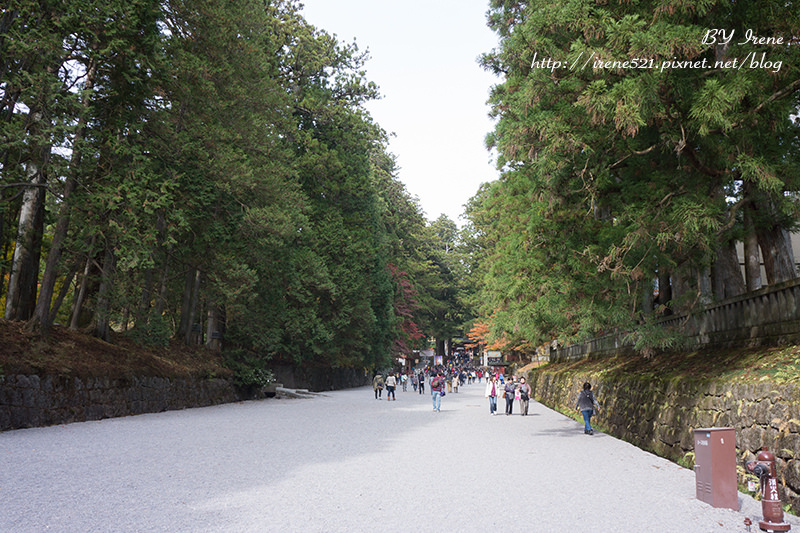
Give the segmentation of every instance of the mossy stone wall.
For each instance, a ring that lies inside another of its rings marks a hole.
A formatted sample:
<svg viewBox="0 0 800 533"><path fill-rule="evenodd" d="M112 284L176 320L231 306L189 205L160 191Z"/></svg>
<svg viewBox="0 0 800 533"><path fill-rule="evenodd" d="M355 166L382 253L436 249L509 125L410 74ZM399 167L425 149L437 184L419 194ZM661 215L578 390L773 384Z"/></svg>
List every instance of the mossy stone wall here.
<svg viewBox="0 0 800 533"><path fill-rule="evenodd" d="M752 459L763 445L776 455L783 502L791 504L794 513L800 514L800 386L767 383L747 384L679 379L662 380L652 376L614 376L613 380L600 374L555 373L540 369L530 372L529 379L535 400L576 418L580 415L574 410L576 398L584 382L590 382L601 406L600 415L595 419L597 427L614 436L625 440L641 448L689 467L693 467L694 429L713 427L735 428L739 466ZM739 467L742 481L745 472Z"/></svg>

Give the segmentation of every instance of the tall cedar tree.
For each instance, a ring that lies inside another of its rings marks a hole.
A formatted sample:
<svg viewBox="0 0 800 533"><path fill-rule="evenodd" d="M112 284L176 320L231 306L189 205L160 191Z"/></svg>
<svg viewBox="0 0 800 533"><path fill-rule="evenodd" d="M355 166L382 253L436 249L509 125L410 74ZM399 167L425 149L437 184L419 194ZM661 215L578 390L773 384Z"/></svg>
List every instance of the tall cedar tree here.
<svg viewBox="0 0 800 533"><path fill-rule="evenodd" d="M537 343L588 337L613 328L635 329L663 312L681 311L740 292L744 285L732 254L734 242L754 233L762 250L769 282L795 277L785 237L797 222L797 127L789 117L798 108L800 14L779 1L755 4L712 0L690 5L678 1L642 2L563 0L554 2L493 0L488 22L500 37L500 49L484 56L483 65L503 77L490 99L499 124L487 141L499 151L503 174L481 201L491 221L482 226L493 242L485 263L487 299L492 302L494 332ZM637 338L641 348L668 344L672 338L643 325ZM709 40L708 28L724 28L737 36L727 47ZM746 42L747 30L759 37L783 38L783 45L762 45ZM741 69L724 67L731 60L748 63ZM750 63L761 56L770 59L772 66ZM749 213L750 226L743 225L742 213Z"/></svg>

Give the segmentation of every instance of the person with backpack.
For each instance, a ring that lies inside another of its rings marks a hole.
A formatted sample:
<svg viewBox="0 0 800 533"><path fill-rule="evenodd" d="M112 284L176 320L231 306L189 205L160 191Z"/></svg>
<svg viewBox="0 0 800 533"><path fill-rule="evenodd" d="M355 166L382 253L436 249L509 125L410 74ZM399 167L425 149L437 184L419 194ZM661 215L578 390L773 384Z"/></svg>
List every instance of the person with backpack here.
<svg viewBox="0 0 800 533"><path fill-rule="evenodd" d="M435 374L431 379L431 390L433 406L433 411L439 412L441 405L441 399L444 395L445 379L441 372Z"/></svg>
<svg viewBox="0 0 800 533"><path fill-rule="evenodd" d="M579 394L575 406L576 410L580 410L583 416L585 425L584 434L593 435L593 429L590 422L595 410L599 410L599 405L591 390L591 384L588 382L584 382L583 389Z"/></svg>
<svg viewBox="0 0 800 533"><path fill-rule="evenodd" d="M418 380L419 394L424 394L425 384L425 375L424 371L421 371L419 375Z"/></svg>
<svg viewBox="0 0 800 533"><path fill-rule="evenodd" d="M377 373L373 380L373 387L375 394L375 399L381 399L382 391L384 387L384 381L383 376L379 373Z"/></svg>

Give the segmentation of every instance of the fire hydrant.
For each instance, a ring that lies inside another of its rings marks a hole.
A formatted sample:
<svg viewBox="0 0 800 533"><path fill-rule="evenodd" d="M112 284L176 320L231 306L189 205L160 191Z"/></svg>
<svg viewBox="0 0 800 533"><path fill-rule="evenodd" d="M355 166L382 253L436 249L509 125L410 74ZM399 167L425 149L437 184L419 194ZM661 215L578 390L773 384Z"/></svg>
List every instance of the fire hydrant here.
<svg viewBox="0 0 800 533"><path fill-rule="evenodd" d="M761 495L762 511L765 520L758 521L760 529L767 531L787 531L791 530L791 525L783 522L783 511L777 487L777 475L774 454L768 451L767 447L762 447L755 460L745 463L745 469L759 478Z"/></svg>

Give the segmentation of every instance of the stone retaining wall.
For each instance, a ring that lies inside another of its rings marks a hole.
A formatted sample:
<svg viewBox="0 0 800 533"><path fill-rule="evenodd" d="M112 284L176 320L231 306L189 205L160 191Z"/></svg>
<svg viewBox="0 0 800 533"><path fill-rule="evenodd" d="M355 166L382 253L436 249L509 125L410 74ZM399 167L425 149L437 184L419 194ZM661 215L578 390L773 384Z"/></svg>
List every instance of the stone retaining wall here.
<svg viewBox="0 0 800 533"><path fill-rule="evenodd" d="M778 458L778 471L783 503L790 503L795 514L800 514L800 386L792 385L719 383L715 382L691 382L680 380L660 381L651 377L548 373L543 370L533 370L529 377L534 399L551 407L574 416L577 395L585 381L591 382L602 409L596 425L608 433L661 456L691 467L693 463L694 429L713 427L731 427L735 429L739 466L751 459L762 446L768 447ZM744 480L744 469L739 467L740 481Z"/></svg>
<svg viewBox="0 0 800 533"><path fill-rule="evenodd" d="M43 426L214 405L264 397L263 391L238 389L229 379L138 377L119 379L65 376L10 375L0 378L0 431ZM371 380L361 371L350 369L298 369L287 366L276 368L277 381L291 388L304 388L314 391L333 390L367 385Z"/></svg>
<svg viewBox="0 0 800 533"><path fill-rule="evenodd" d="M0 379L0 431L14 429L42 426L196 407L200 407L236 401L241 398L230 381L222 379L172 379L157 377L148 377L121 379L26 375L10 375Z"/></svg>
<svg viewBox="0 0 800 533"><path fill-rule="evenodd" d="M290 388L303 388L317 392L329 390L338 390L363 386L371 384L372 377L365 374L363 369L351 369L343 368L339 369L303 367L299 368L288 365L272 367L277 381Z"/></svg>

